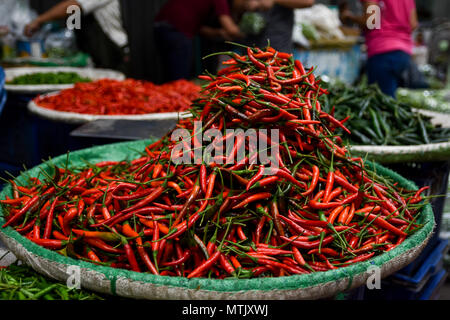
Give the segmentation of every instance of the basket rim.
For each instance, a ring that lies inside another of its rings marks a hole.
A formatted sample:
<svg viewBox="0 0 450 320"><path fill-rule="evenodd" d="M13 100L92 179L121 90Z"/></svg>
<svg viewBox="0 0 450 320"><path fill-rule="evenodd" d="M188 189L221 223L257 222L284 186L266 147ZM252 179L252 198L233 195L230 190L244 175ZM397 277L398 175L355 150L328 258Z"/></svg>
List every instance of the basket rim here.
<svg viewBox="0 0 450 320"><path fill-rule="evenodd" d="M354 277L361 273L365 273L370 266L383 266L396 257L418 246L428 238L432 232L435 225L434 217L431 205L427 203L420 214L418 222L424 224L422 228L417 231L398 246L392 250L365 261L353 264L339 269L313 273L279 277L244 279L215 279L197 278L189 279L181 277L163 276L136 272L128 270L96 265L92 263L63 256L56 252L40 246L22 236L10 226L0 230L0 232L13 239L27 250L36 255L64 265L74 265L94 271L102 274L108 279L126 278L135 281L161 286L167 286L182 289L196 289L200 288L205 291L228 292L248 291L289 290L306 288L326 283ZM100 159L120 161L124 158L111 159L111 151L117 148L130 149L130 155L136 154L136 149L144 149L152 140L138 140L138 141L109 144L71 152L68 157L81 156L92 152L97 156L96 161ZM367 165L398 182L403 187L417 191L417 186L412 182L402 177L396 173L378 164L367 161ZM39 170L49 165L47 161L25 172L33 176ZM0 193L0 198L5 198L6 195L11 195L11 186L7 185ZM61 155L50 161L54 164L65 161L68 155ZM4 223L3 211L0 206L0 225ZM16 181L24 178L24 174L20 174Z"/></svg>

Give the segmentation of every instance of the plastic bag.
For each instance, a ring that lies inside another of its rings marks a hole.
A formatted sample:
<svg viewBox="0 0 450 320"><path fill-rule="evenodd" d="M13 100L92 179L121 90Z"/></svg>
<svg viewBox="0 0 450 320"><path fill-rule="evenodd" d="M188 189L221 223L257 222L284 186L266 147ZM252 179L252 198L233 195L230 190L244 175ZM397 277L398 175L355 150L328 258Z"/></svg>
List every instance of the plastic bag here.
<svg viewBox="0 0 450 320"><path fill-rule="evenodd" d="M4 0L0 1L0 27L5 28L9 30L11 29L11 11L12 13L16 6L16 0Z"/></svg>
<svg viewBox="0 0 450 320"><path fill-rule="evenodd" d="M310 48L311 46L311 44L307 37L305 35L303 31L303 24L294 24L292 38L293 42L305 48Z"/></svg>
<svg viewBox="0 0 450 320"><path fill-rule="evenodd" d="M304 24L313 26L320 35L320 37L331 39L341 39L345 38L344 34L339 28L341 24L337 10L333 10L322 4L317 4L310 8L300 9L295 9L295 25L299 25Z"/></svg>
<svg viewBox="0 0 450 320"><path fill-rule="evenodd" d="M257 12L245 12L243 15L239 24L240 29L245 33L249 35L256 35L260 34L263 29L265 28L266 24L265 18L264 17L261 13Z"/></svg>
<svg viewBox="0 0 450 320"><path fill-rule="evenodd" d="M26 25L32 21L38 16L36 12L30 8L29 4L29 0L15 0L15 5L9 13L10 15L10 31L16 38L21 39L28 39L24 35L24 29ZM32 38L40 38L40 34L38 33Z"/></svg>
<svg viewBox="0 0 450 320"><path fill-rule="evenodd" d="M75 35L73 31L67 29L63 29L56 32L50 33L46 38L44 44L45 52L49 58L62 58L66 57L71 56L76 53L77 49L76 46Z"/></svg>

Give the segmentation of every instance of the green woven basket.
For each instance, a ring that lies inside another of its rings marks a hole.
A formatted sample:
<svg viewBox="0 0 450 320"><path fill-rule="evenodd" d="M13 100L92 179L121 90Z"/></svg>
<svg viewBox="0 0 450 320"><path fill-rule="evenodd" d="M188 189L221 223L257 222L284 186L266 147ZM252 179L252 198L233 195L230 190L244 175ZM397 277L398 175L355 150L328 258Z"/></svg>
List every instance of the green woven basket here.
<svg viewBox="0 0 450 320"><path fill-rule="evenodd" d="M10 227L0 229L0 240L21 260L30 265L37 271L61 281L67 281L71 273L72 266L80 267L81 286L94 291L139 299L284 299L314 299L330 297L336 294L365 284L370 274L367 269L372 266L380 267L381 277L385 277L407 265L419 255L432 234L435 223L431 205L425 205L417 221L425 225L395 249L366 261L354 264L350 266L330 271L281 277L246 279L227 279L223 280L161 276L95 265L91 263L66 257L37 245L22 236ZM84 161L95 162L107 160L122 160L136 158L150 141L136 141L106 145L78 151L69 154L69 165L82 166ZM366 164L373 168L379 173L396 181L403 187L416 190L416 185L382 166L370 163ZM25 182L25 175L37 176L41 169L50 172L51 166L46 162L17 177L17 182ZM68 155L62 155L52 160L55 165L65 165ZM7 186L0 194L0 200L12 194L11 186ZM4 223L3 213L0 208L0 225Z"/></svg>

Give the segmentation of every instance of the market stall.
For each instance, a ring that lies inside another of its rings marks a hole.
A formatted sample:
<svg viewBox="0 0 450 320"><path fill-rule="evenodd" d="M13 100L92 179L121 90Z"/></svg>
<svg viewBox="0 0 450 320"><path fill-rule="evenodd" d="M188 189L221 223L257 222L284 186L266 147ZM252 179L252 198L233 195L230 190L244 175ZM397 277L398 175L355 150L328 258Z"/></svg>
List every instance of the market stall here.
<svg viewBox="0 0 450 320"><path fill-rule="evenodd" d="M82 268L82 284L91 290L134 298L197 299L268 299L276 292L279 299L325 298L363 284L368 278L367 267L373 264L381 268L384 277L407 265L419 255L431 237L434 221L430 205L421 204L423 190L393 172L350 155L339 136L328 138L323 134L347 128L323 108L317 99L314 108L321 116L312 121L307 102L304 109L298 100L289 100L288 95L299 86L304 86L305 96L329 94L311 72L307 74L300 61L293 62L288 54L249 48L245 56L232 55L230 61L236 61L238 66L215 77L204 75L206 92L191 107L192 118L180 119L177 126L190 136L199 129L197 120L205 120L206 127L251 128L263 134L270 149L275 147L264 131L270 129L280 130L280 123L287 127L279 133L288 144L274 154L269 167L251 165L245 161L221 167L209 162L190 165L194 149L186 149L189 161L173 167L169 151L187 142L168 139L102 146L61 156L30 171L5 189L2 202L7 210L2 213L2 240L16 255L39 271L61 280L67 279L66 268L72 264ZM278 64L292 69L293 74L283 79L271 78L261 63L276 53ZM244 113L237 110L255 94L261 95ZM24 221L27 210L37 210L35 219ZM266 90L279 85L282 90L276 95ZM153 253L153 260L143 245L146 240ZM250 62L257 68L240 73ZM33 197L25 199L19 194L26 190ZM61 186L57 201L49 200ZM205 198L196 209L194 203L200 196ZM239 143L235 143L231 155L236 156ZM107 183L102 188L111 192L101 192L99 182ZM181 240L192 237L195 245ZM41 214L45 224L35 223ZM105 242L120 243L116 249ZM385 230L375 240L376 230ZM264 169L269 170L270 177L264 178ZM125 178L131 173L134 179ZM293 258L283 257L293 253Z"/></svg>
<svg viewBox="0 0 450 320"><path fill-rule="evenodd" d="M317 4L310 8L295 10L295 24L293 34L293 40L296 46L294 53L295 58L301 61L308 67L314 66L317 72L323 76L338 80L350 85L356 82L360 76L360 72L363 62L364 53L362 46L362 40L358 29L347 28L343 26L339 19L337 8L330 8L321 4Z"/></svg>
<svg viewBox="0 0 450 320"><path fill-rule="evenodd" d="M398 101L382 94L377 87L364 84L354 87L348 87L341 83L332 83L329 88L333 93L327 102L330 107L334 106L336 114L339 118L349 117L354 120L348 123L348 129L352 132L348 137L352 153L380 163L397 172L416 183L419 187L428 186L430 195L434 197L431 202L437 225L434 234L427 247L419 258L400 273L397 277L410 279L409 288L404 282L400 285L389 283L389 290L380 294L390 294L394 291L396 295L406 297L410 296L418 297L427 290L430 295L442 285L442 281L446 276L445 268L441 265L437 265L434 269L425 269L430 267L430 262L426 260L433 256L436 263L440 263L444 260L447 248L448 240L439 238L447 192L450 168L449 163L449 123L445 121L445 114L439 113L429 114L413 107L421 103L402 100ZM422 267L427 271L421 273L420 281L415 282L410 278ZM433 289L427 288L427 283L438 287ZM433 278L436 274L439 278Z"/></svg>

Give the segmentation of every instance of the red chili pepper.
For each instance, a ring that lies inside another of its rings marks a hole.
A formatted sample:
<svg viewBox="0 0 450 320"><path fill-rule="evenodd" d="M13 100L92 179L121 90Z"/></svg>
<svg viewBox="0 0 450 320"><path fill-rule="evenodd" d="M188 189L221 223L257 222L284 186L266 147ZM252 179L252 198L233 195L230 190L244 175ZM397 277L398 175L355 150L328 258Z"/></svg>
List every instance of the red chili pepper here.
<svg viewBox="0 0 450 320"><path fill-rule="evenodd" d="M353 259L348 260L343 263L344 264L352 264L357 262L361 262L369 259L375 255L375 252L371 252L371 253L361 255Z"/></svg>
<svg viewBox="0 0 450 320"><path fill-rule="evenodd" d="M140 257L147 267L148 270L154 274L158 274L158 272L145 250L142 239L137 232L134 231L128 223L124 223L122 230L123 234L129 237L135 238L136 246ZM132 257L129 252L126 251L130 249L130 244L124 244L124 246L126 253L129 258L133 271L137 271L139 268L133 254Z"/></svg>
<svg viewBox="0 0 450 320"><path fill-rule="evenodd" d="M407 235L406 233L392 225L381 217L377 217L376 215L368 213L363 213L363 215L367 218L368 222L372 222L373 220L373 223L400 236L402 236L406 237Z"/></svg>
<svg viewBox="0 0 450 320"><path fill-rule="evenodd" d="M247 184L246 189L248 191L252 185L256 183L264 174L265 170L265 168L262 164L261 166L260 164L258 172L252 177Z"/></svg>
<svg viewBox="0 0 450 320"><path fill-rule="evenodd" d="M90 245L99 249L106 252L118 254L122 254L124 251L120 249L116 248L113 247L107 244L103 241L99 239L95 238L84 238L83 241Z"/></svg>
<svg viewBox="0 0 450 320"><path fill-rule="evenodd" d="M189 197L185 203L182 209L178 214L174 223L174 225L177 225L184 217L192 203L195 201L201 189L201 187L197 184L196 183L190 193Z"/></svg>
<svg viewBox="0 0 450 320"><path fill-rule="evenodd" d="M7 221L2 227L4 228L14 223L20 218L29 210L38 203L41 198L41 196L39 195L35 195L29 200L25 203L24 207L13 216L7 220Z"/></svg>
<svg viewBox="0 0 450 320"><path fill-rule="evenodd" d="M334 108L329 112L322 111L321 96L327 92L310 69L306 71L300 61L294 62L290 54L280 53L269 47L263 50L250 47L244 57L230 52L229 67L220 71L217 76L207 76L200 98L193 103L164 85L155 87L139 81L101 81L77 86L69 93L63 92L52 101L40 99L52 107L64 109L67 100L81 112L111 114L145 113L156 105L173 107L181 102L192 109L192 117L179 119L174 129L187 130L190 141L173 141L170 134L147 146L144 154L133 160L103 161L80 170L55 168L52 179L30 178L24 187L12 183L12 199L1 200L7 223L24 236L38 241L42 231L45 240L61 241L46 243L49 248L61 249L72 240L71 253L76 258L126 269L148 271L165 276L225 278L229 276L281 276L336 269L390 250L402 242L421 225L415 222L420 210L423 189L417 191L405 190L367 170L363 159L350 156L342 138L334 134L339 127L346 132L346 120L335 119ZM198 133L211 128L221 132L230 129L255 129L261 142L272 152L272 163L256 164L258 156L246 142L247 137L235 139L234 132L213 141L214 160L222 160L226 163L198 163L194 150L202 150L202 139ZM174 151L189 157L195 164L176 164L171 161ZM225 156L220 154L223 143L232 141L232 147ZM279 132L279 140L266 133L274 128ZM176 91L186 90L182 82L177 82ZM236 163L234 159L242 149L245 153ZM154 96L164 92L153 100L149 100L149 90ZM189 240L191 236L197 243L193 246Z"/></svg>
<svg viewBox="0 0 450 320"><path fill-rule="evenodd" d="M248 204L252 202L257 201L263 199L269 198L273 195L271 193L267 192L264 192L255 194L249 196L244 200L238 204L233 207L233 209L237 209L242 208Z"/></svg>
<svg viewBox="0 0 450 320"><path fill-rule="evenodd" d="M121 211L121 214L124 214L140 208L157 199L165 190L160 186L156 188L155 187L154 191L142 200L132 206L129 207Z"/></svg>
<svg viewBox="0 0 450 320"><path fill-rule="evenodd" d="M216 251L212 256L203 263L201 264L190 273L187 277L189 279L194 277L198 277L202 275L205 271L209 270L212 266L219 258L221 254L221 252L220 251Z"/></svg>
<svg viewBox="0 0 450 320"><path fill-rule="evenodd" d="M32 241L37 244L46 248L53 249L60 249L65 246L67 242L63 240L47 239L29 238Z"/></svg>
<svg viewBox="0 0 450 320"><path fill-rule="evenodd" d="M87 258L95 262L101 263L102 262L101 260L93 250L87 246L85 247L86 253Z"/></svg>
<svg viewBox="0 0 450 320"><path fill-rule="evenodd" d="M295 259L300 266L304 266L306 263L303 257L298 249L294 246L292 246L293 255Z"/></svg>
<svg viewBox="0 0 450 320"><path fill-rule="evenodd" d="M284 240L299 248L308 249L317 248L321 244L324 246L330 243L334 240L334 237L335 236L331 235L324 238L323 241L318 240L310 241L302 241L294 240L280 235L280 239Z"/></svg>
<svg viewBox="0 0 450 320"><path fill-rule="evenodd" d="M169 262L165 262L160 265L164 266L177 266L183 263L188 260L188 259L191 255L191 253L190 251L186 251L183 255L182 257L181 257L177 260Z"/></svg>
<svg viewBox="0 0 450 320"><path fill-rule="evenodd" d="M231 262L235 269L239 269L243 267L242 266L241 264L235 256L231 256L229 257Z"/></svg>
<svg viewBox="0 0 450 320"><path fill-rule="evenodd" d="M23 196L21 197L20 197L12 199L0 200L0 203L12 205L22 204L25 201L29 200L31 198L27 196Z"/></svg>
<svg viewBox="0 0 450 320"><path fill-rule="evenodd" d="M297 224L293 221L286 217L282 215L280 215L280 218L283 220L293 229L301 236L301 235L310 236L315 234L311 231L304 228Z"/></svg>
<svg viewBox="0 0 450 320"><path fill-rule="evenodd" d="M78 209L74 207L71 207L64 216L63 219L63 227L62 225L63 230L67 230L67 233L70 228L69 224L78 214Z"/></svg>
<svg viewBox="0 0 450 320"><path fill-rule="evenodd" d="M158 86L150 82L131 79L126 79L121 81L109 79L104 79L86 83L77 83L73 88L62 90L59 94L50 96L38 96L34 101L41 107L62 111L92 114L117 115L122 114L142 114L160 112L175 112L187 110L193 100L197 99L200 95L201 87L193 83L183 79L178 80Z"/></svg>
<svg viewBox="0 0 450 320"><path fill-rule="evenodd" d="M301 194L304 196L306 196L312 193L316 187L319 180L319 173L320 175L319 169L315 164L312 168L313 170L313 174L311 183L309 187L306 191Z"/></svg>
<svg viewBox="0 0 450 320"><path fill-rule="evenodd" d="M46 239L50 238L51 232L52 232L52 228L54 217L54 211L59 198L57 196L53 201L49 210L47 217L44 231L43 238Z"/></svg>
<svg viewBox="0 0 450 320"><path fill-rule="evenodd" d="M239 225L238 227L237 225L236 231L237 229L237 234L240 240L246 240L247 238L247 237L244 232L241 225Z"/></svg>
<svg viewBox="0 0 450 320"><path fill-rule="evenodd" d="M207 175L207 173L206 167L203 163L200 167L200 186L203 193L206 194Z"/></svg>
<svg viewBox="0 0 450 320"><path fill-rule="evenodd" d="M260 69L265 69L265 64L257 60L254 56L251 48L249 46L247 49L247 53L250 60L254 65Z"/></svg>
<svg viewBox="0 0 450 320"><path fill-rule="evenodd" d="M328 255L334 257L339 257L340 255L337 251L331 248L321 248L320 252L319 253L319 249L313 249L309 251L308 250L308 254L319 254L317 253Z"/></svg>
<svg viewBox="0 0 450 320"><path fill-rule="evenodd" d="M112 232L96 231L91 231L76 229L75 230L74 228L70 230L75 234L82 237L100 239L106 241L115 241L120 240L120 237L116 234Z"/></svg>
<svg viewBox="0 0 450 320"><path fill-rule="evenodd" d="M133 251L129 243L125 243L123 246L129 262L131 267L131 270L137 272L141 272L141 269L140 269Z"/></svg>
<svg viewBox="0 0 450 320"><path fill-rule="evenodd" d="M330 170L328 173L327 178L327 182L326 187L324 193L323 200L324 202L328 202L330 201L329 198L331 192L334 184L334 175L333 171Z"/></svg>

